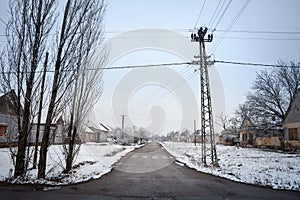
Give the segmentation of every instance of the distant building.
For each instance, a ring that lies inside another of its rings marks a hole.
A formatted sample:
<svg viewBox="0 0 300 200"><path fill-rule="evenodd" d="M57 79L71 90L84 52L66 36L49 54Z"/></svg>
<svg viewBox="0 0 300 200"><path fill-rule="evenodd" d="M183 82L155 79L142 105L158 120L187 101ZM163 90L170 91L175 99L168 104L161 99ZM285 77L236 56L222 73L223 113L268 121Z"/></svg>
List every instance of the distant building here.
<svg viewBox="0 0 300 200"><path fill-rule="evenodd" d="M183 130L184 131L180 134L179 138L179 142L189 142L190 135L188 129L187 129Z"/></svg>
<svg viewBox="0 0 300 200"><path fill-rule="evenodd" d="M179 142L180 140L180 136L179 138L180 135L178 131L175 132L173 131L167 134L167 136L168 140L174 142Z"/></svg>
<svg viewBox="0 0 300 200"><path fill-rule="evenodd" d="M284 120L283 121L284 135L285 143L293 146L300 147L300 89L298 89L288 109Z"/></svg>
<svg viewBox="0 0 300 200"><path fill-rule="evenodd" d="M89 121L86 125L81 133L80 132L80 137L82 142L97 142L95 143L107 142L107 137L108 133L110 130L110 128L101 123L99 125Z"/></svg>

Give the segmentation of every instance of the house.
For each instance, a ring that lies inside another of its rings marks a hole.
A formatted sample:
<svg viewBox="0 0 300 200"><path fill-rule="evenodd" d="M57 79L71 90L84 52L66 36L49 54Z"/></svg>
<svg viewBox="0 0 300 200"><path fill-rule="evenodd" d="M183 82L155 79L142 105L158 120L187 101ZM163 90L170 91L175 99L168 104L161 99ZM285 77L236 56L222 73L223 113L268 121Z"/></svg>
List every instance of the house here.
<svg viewBox="0 0 300 200"><path fill-rule="evenodd" d="M6 93L1 96L0 97L0 143L4 144L10 142L8 143L13 143L17 141L18 134L18 114L16 109L17 101L17 96L14 90L10 90L12 91ZM21 106L20 110L20 114L19 116L22 116L23 112L24 112L22 106ZM21 118L19 119L22 120Z"/></svg>
<svg viewBox="0 0 300 200"><path fill-rule="evenodd" d="M265 128L255 127L251 121L248 117L245 117L240 128L239 133L239 141L241 146L245 146L250 145L254 147L267 148L278 148L282 146L282 142L283 138L282 129L277 127L271 127Z"/></svg>
<svg viewBox="0 0 300 200"><path fill-rule="evenodd" d="M300 147L300 89L298 89L294 96L288 109L282 124L284 131L285 146L286 145L290 145L294 147Z"/></svg>
<svg viewBox="0 0 300 200"><path fill-rule="evenodd" d="M240 145L243 146L249 145L253 145L254 138L255 134L254 126L250 119L247 117L245 117L242 122L240 129L239 134Z"/></svg>
<svg viewBox="0 0 300 200"><path fill-rule="evenodd" d="M179 142L180 139L179 136L180 135L178 131L175 132L173 131L167 134L167 136L168 140L174 142Z"/></svg>
<svg viewBox="0 0 300 200"><path fill-rule="evenodd" d="M190 142L195 143L201 143L202 141L201 131L200 130L196 130L196 134L195 132L190 134L190 140L189 138Z"/></svg>
<svg viewBox="0 0 300 200"><path fill-rule="evenodd" d="M103 142L107 142L107 135L110 130L110 128L101 123L99 123L99 125L91 121L87 121L89 122L85 125L84 129L80 135L82 142L96 142L98 143Z"/></svg>
<svg viewBox="0 0 300 200"><path fill-rule="evenodd" d="M94 131L90 128L87 126L85 126L83 130L80 134L80 139L82 143L91 142L95 142L96 140L96 135Z"/></svg>
<svg viewBox="0 0 300 200"><path fill-rule="evenodd" d="M90 126L89 128L95 133L95 142L99 143L102 142L107 142L107 135L110 129L106 126L104 124L100 123L100 126L96 127L98 128Z"/></svg>
<svg viewBox="0 0 300 200"><path fill-rule="evenodd" d="M179 139L179 141L182 142L189 142L189 139L190 135L188 130L186 129L180 134Z"/></svg>
<svg viewBox="0 0 300 200"><path fill-rule="evenodd" d="M6 146L8 142L11 145L18 142L18 117L22 122L22 118L24 111L21 105L19 116L16 109L17 101L18 101L17 96L14 90L9 91L11 92L6 93L0 97L0 146ZM51 124L51 129L50 136L52 144L56 143L61 144L63 140L62 141L63 127L63 121L61 116L55 124ZM30 133L27 138L29 145L35 144L36 139L37 123L30 123ZM40 125L39 140L39 144L42 140L43 134L44 132L45 124L41 123Z"/></svg>
<svg viewBox="0 0 300 200"><path fill-rule="evenodd" d="M233 129L229 129L227 130L223 130L221 133L219 143L225 145L239 145L240 141L239 135L237 131Z"/></svg>
<svg viewBox="0 0 300 200"><path fill-rule="evenodd" d="M50 138L49 140L50 144L61 144L63 143L66 136L64 132L64 122L62 118L63 117L59 117L55 124L51 124L50 127ZM36 123L32 123L31 126L31 130L29 135L28 136L28 140L29 144L35 144L36 140L37 130L38 124ZM41 144L44 133L45 127L45 123L41 123L40 125L39 132L39 137L38 142Z"/></svg>

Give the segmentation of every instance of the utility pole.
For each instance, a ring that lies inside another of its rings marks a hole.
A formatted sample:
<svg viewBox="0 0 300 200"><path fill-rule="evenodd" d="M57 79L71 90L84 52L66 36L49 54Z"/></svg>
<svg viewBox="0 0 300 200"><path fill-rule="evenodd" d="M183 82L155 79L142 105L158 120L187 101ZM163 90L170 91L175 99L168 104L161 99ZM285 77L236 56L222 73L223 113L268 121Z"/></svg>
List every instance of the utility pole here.
<svg viewBox="0 0 300 200"><path fill-rule="evenodd" d="M122 128L124 131L124 119L126 115L122 114L124 115L120 115L122 119Z"/></svg>
<svg viewBox="0 0 300 200"><path fill-rule="evenodd" d="M205 42L210 42L214 39L212 34L208 34L207 38L205 37L207 32L207 27L202 27L195 33L191 33L191 42L199 42L199 62L194 62L200 65L199 71L200 69L200 81L201 103L201 136L202 142L201 140L202 145L201 152L202 162L204 166L207 166L207 161L210 157L211 161L211 165L218 166L218 162L216 150L213 122L212 104L211 99L208 69L208 63L205 48ZM209 145L207 146L206 142L209 142Z"/></svg>
<svg viewBox="0 0 300 200"><path fill-rule="evenodd" d="M196 147L196 141L197 137L196 136L197 132L196 127L196 120L194 120L194 144Z"/></svg>

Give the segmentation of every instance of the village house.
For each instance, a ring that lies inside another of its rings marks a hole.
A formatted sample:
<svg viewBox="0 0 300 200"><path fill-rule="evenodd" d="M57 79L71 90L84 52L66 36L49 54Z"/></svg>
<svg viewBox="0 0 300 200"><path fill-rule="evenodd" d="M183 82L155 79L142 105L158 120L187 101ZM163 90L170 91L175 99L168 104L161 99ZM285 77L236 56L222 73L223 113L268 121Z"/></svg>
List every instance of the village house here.
<svg viewBox="0 0 300 200"><path fill-rule="evenodd" d="M202 142L201 133L200 134L201 131L200 130L196 130L196 134L195 132L191 134L190 135L190 142L195 143L201 143Z"/></svg>
<svg viewBox="0 0 300 200"><path fill-rule="evenodd" d="M299 88L293 98L289 108L288 109L284 120L283 121L282 126L283 124L284 133L285 145L289 146L290 145L294 147L300 147L300 90Z"/></svg>
<svg viewBox="0 0 300 200"><path fill-rule="evenodd" d="M188 129L187 129L183 130L184 131L180 134L179 138L179 142L189 142L190 135Z"/></svg>
<svg viewBox="0 0 300 200"><path fill-rule="evenodd" d="M17 96L14 90L9 91L11 92L6 93L0 97L0 145L5 146L9 144L12 145L18 142L18 117L16 109L17 101ZM51 127L50 139L51 144L61 144L63 141L63 121L61 117L57 120L56 124L52 124ZM31 123L30 128L30 133L28 136L28 143L31 145L35 144L36 139L37 123ZM40 125L39 140L39 144L42 140L43 134L44 132L45 124L41 123ZM21 105L20 111L20 115L23 116L23 109ZM22 117L19 119L22 120Z"/></svg>
<svg viewBox="0 0 300 200"><path fill-rule="evenodd" d="M81 142L85 143L86 142L97 142L95 143L107 142L107 137L108 133L110 130L110 128L101 123L98 125L91 121L89 121L84 128L80 135Z"/></svg>
<svg viewBox="0 0 300 200"><path fill-rule="evenodd" d="M17 101L17 96L14 90L11 90L11 91L0 96L0 144L13 143L17 142L18 132L18 117L16 109ZM20 114L21 116L23 112L23 108L21 106L20 110Z"/></svg>
<svg viewBox="0 0 300 200"><path fill-rule="evenodd" d="M179 142L180 139L179 136L180 135L178 131L175 132L173 131L167 134L167 136L168 140L174 142Z"/></svg>
<svg viewBox="0 0 300 200"><path fill-rule="evenodd" d="M239 137L240 145L242 146L253 145L254 137L255 132L253 124L249 118L247 117L245 117L242 122L239 133Z"/></svg>
<svg viewBox="0 0 300 200"><path fill-rule="evenodd" d="M282 147L282 141L283 139L282 130L283 129L274 127L275 128L261 128L255 127L251 121L248 117L245 117L240 128L239 133L239 141L241 146L245 146L249 145L254 147L267 148L277 148Z"/></svg>
<svg viewBox="0 0 300 200"><path fill-rule="evenodd" d="M230 129L226 129L228 130L223 130L221 133L219 141L219 144L228 145L239 145L240 141L239 134L237 131L238 130Z"/></svg>
<svg viewBox="0 0 300 200"><path fill-rule="evenodd" d="M66 133L64 133L64 122L62 118L63 117L59 117L55 124L51 124L50 129L50 140L49 138L50 144L63 144L66 137ZM31 125L31 129L30 133L28 137L28 140L30 144L34 144L36 140L37 130L38 124L36 123L32 123ZM39 137L38 142L41 144L44 133L45 127L45 123L41 123L40 126L39 133Z"/></svg>

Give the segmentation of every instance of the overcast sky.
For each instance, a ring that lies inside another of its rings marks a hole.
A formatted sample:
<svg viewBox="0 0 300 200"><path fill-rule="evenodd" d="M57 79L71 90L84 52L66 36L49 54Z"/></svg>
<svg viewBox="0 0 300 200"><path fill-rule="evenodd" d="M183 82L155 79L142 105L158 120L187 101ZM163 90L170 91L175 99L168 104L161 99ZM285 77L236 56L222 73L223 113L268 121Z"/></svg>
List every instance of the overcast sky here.
<svg viewBox="0 0 300 200"><path fill-rule="evenodd" d="M300 1L294 0L279 0L275 1L269 0L253 0L247 5L247 0L239 1L232 1L217 27L215 27L219 18L214 21L213 14L218 5L219 1L207 1L199 18L199 15L204 2L195 0L183 1L166 0L140 1L136 0L124 1L112 0L108 2L106 17L106 21L107 39L124 32L137 29L150 28L159 28L176 31L188 38L190 34L189 30L195 27L210 25L211 29L217 28L214 34L214 42L206 44L208 55L213 53L216 60L235 61L274 64L280 59L287 61L293 60L300 61L300 21L300 13L298 9L300 6ZM225 95L225 112L230 113L238 104L243 102L245 98L245 94L249 91L257 72L266 68L223 64L215 64L222 81ZM143 63L140 59L144 59L146 63L168 62L178 61L178 58L168 56L156 51L157 55L164 55L165 59L160 57L156 59L148 59L152 53L140 51L139 53L135 52L123 57L114 65L131 64L139 64ZM234 20L245 4L247 6L232 26L231 30L219 44L225 31ZM193 88L196 95L198 95L198 76L195 76L187 82ZM281 33L273 34L265 32L298 32L298 34L284 34ZM191 72L184 72L182 76L188 80ZM172 118L170 123L174 125L177 118ZM261 31L265 33L250 33L250 31ZM227 0L224 5L224 8L231 1ZM242 33L236 33L237 30L247 31ZM144 101L148 102L147 95ZM176 71L181 73L180 68ZM140 118L149 119L145 116ZM221 10L220 17L224 9ZM145 40L150 39L145 36ZM158 89L152 91L156 93ZM161 100L158 96L157 101Z"/></svg>
<svg viewBox="0 0 300 200"><path fill-rule="evenodd" d="M204 0L188 0L184 1L174 0L128 0L124 1L118 0L108 0L105 19L106 39L108 40L128 31L150 28L157 28L175 31L188 39L190 35L189 29L202 26L207 26L211 29L216 28L213 43L206 43L207 55L213 54L216 60L251 62L257 63L274 64L280 59L287 61L293 60L300 61L300 11L300 0L251 0L248 5L246 0L234 0L229 4L230 0L226 1L218 16L212 17L218 5L219 0L207 0L204 6ZM148 126L153 120L153 116L164 115L166 120L162 133L168 131L182 128L179 121L190 121L186 128L193 129L192 118L182 119L183 107L175 92L169 91L170 94L165 94L166 88L154 83L134 90L127 102L129 113L112 113L111 104L114 90L130 70L106 71L103 78L104 82L103 94L97 105L95 115L98 120L111 126L120 125L120 119L119 114L126 114L137 126ZM223 92L225 96L225 105L224 112L231 113L234 108L245 100L245 95L249 90L257 72L266 68L224 64L214 64L223 84ZM177 55L159 50L140 49L133 52L129 52L113 62L110 66L115 66L145 64L158 63L185 62L186 60ZM199 76L193 75L194 67L183 66L172 68L184 78L198 99L198 94ZM7 0L2 0L0 18L7 20ZM151 117L151 107L159 105L165 110L153 109L152 111L157 113ZM171 77L170 84L181 85L180 81ZM4 25L0 21L0 34L4 35ZM224 32L234 22L229 32L222 39ZM147 40L154 39L149 36L141 35L141 39ZM219 20L227 4L229 6L221 20ZM139 107L136 101L144 102ZM129 37L122 40L135 40ZM4 41L3 36L0 40L2 45ZM263 33L253 33L259 30ZM281 32L290 32L285 35ZM221 1L220 6L225 2ZM243 11L242 6L246 6ZM159 96L155 97L158 92Z"/></svg>

